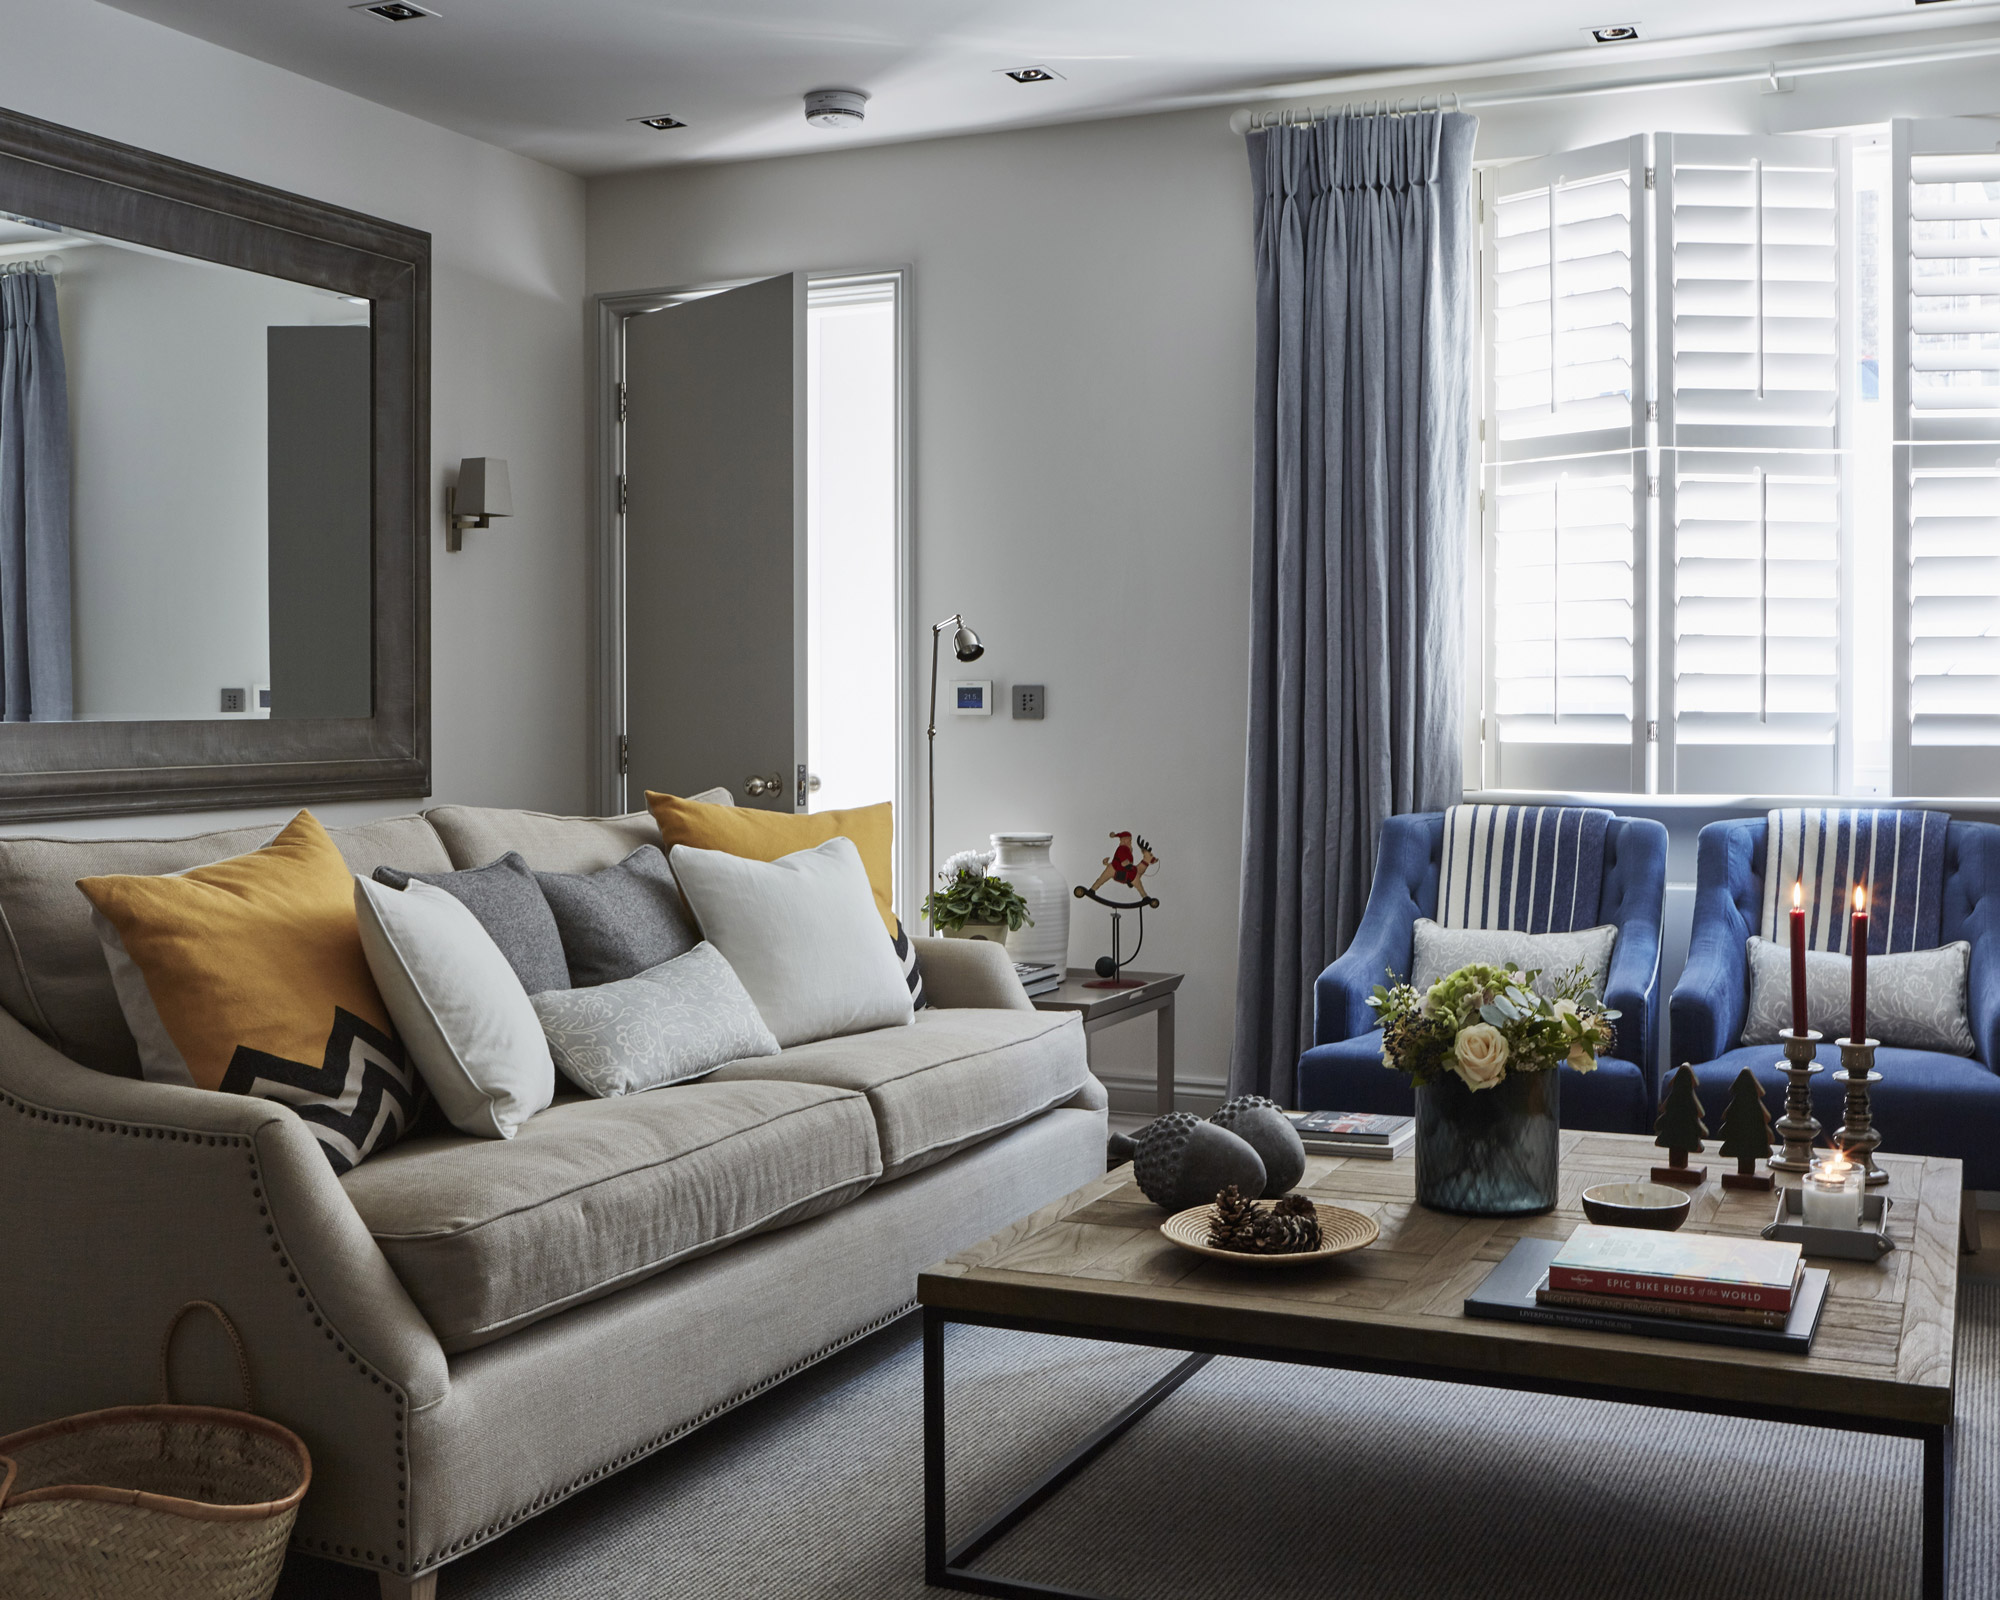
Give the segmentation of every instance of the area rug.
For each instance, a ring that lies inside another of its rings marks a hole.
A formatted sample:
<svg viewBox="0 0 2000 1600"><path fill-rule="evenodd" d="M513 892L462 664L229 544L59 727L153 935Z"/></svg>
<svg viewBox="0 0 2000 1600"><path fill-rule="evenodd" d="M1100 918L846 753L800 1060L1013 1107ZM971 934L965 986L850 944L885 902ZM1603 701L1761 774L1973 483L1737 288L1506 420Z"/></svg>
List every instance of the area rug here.
<svg viewBox="0 0 2000 1600"><path fill-rule="evenodd" d="M1916 1595L1920 1464L1915 1442L1221 1358L1208 1366L982 1561L982 1570L1134 1600L1341 1596L1345 1600L1541 1600L1565 1596L1673 1600L1909 1600ZM922 1583L921 1343L909 1318L445 1569L440 1600L873 1600L940 1594ZM1180 1358L1165 1352L959 1327L948 1343L948 1461L955 1538L976 1524ZM1952 1597L2000 1597L2000 1284L1961 1289ZM294 1556L277 1593L281 1600L367 1600L376 1585L357 1571Z"/></svg>

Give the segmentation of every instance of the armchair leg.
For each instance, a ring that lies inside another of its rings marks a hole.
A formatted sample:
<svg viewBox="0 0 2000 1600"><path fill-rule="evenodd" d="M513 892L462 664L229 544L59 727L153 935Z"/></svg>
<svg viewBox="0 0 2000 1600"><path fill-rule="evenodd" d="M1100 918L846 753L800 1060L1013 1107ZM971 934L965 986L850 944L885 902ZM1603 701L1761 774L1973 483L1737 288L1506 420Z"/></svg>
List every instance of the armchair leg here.
<svg viewBox="0 0 2000 1600"><path fill-rule="evenodd" d="M1961 1204L1961 1250L1963 1254L1976 1255L1980 1252L1981 1235L1976 1193L1970 1189L1962 1191Z"/></svg>
<svg viewBox="0 0 2000 1600"><path fill-rule="evenodd" d="M436 1600L438 1572L434 1571L415 1578L404 1578L385 1573L378 1573L381 1600Z"/></svg>

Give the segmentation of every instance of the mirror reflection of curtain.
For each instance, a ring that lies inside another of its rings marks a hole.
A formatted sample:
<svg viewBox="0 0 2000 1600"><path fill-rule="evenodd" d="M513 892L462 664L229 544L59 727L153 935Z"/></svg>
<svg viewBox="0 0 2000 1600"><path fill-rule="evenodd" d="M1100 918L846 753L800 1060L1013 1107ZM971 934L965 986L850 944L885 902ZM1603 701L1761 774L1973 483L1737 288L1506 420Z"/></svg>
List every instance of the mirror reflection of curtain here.
<svg viewBox="0 0 2000 1600"><path fill-rule="evenodd" d="M70 445L66 374L60 338L55 278L37 263L0 268L0 705L6 722L71 720L72 708L70 521Z"/></svg>

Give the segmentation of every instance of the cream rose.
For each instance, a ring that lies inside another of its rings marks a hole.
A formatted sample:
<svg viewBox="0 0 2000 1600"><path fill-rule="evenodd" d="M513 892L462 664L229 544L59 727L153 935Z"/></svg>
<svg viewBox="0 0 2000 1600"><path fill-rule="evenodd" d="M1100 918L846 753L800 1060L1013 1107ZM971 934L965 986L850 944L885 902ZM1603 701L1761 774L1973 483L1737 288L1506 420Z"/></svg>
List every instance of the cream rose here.
<svg viewBox="0 0 2000 1600"><path fill-rule="evenodd" d="M1597 1058L1585 1042L1576 1042L1570 1047L1566 1059L1569 1066L1580 1072L1594 1071L1597 1064Z"/></svg>
<svg viewBox="0 0 2000 1600"><path fill-rule="evenodd" d="M1504 1075L1509 1053L1508 1043L1499 1029L1485 1022L1478 1022L1459 1030L1455 1042L1455 1069L1468 1088L1476 1091L1497 1085Z"/></svg>

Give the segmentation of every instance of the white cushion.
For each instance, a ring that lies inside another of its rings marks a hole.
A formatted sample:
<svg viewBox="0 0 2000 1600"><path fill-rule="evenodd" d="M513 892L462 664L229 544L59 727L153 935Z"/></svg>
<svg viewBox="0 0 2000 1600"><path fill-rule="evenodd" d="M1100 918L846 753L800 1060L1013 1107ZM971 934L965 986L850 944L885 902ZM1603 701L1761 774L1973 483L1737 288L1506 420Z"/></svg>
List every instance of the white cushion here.
<svg viewBox="0 0 2000 1600"><path fill-rule="evenodd" d="M677 844L670 853L670 865L703 935L729 962L781 1047L912 1022L911 994L890 940L885 938L866 872L851 840L838 837L768 863Z"/></svg>
<svg viewBox="0 0 2000 1600"><path fill-rule="evenodd" d="M400 891L356 877L356 910L363 950L385 1004L413 1063L454 1127L474 1136L510 1138L529 1117L551 1105L555 1084L554 1064L535 1009L506 958L469 909L446 891L416 880Z"/></svg>
<svg viewBox="0 0 2000 1600"><path fill-rule="evenodd" d="M700 1077L726 1062L777 1055L779 1047L752 1000L720 951L705 941L681 955L627 978L593 986L540 993L530 998L558 1064L565 1076L596 1097L634 1093Z"/></svg>
<svg viewBox="0 0 2000 1600"><path fill-rule="evenodd" d="M1977 1048L1967 1020L1967 980L1971 943L1962 940L1934 949L1868 957L1868 1026L1870 1034L1885 1046L1971 1056ZM1790 951L1785 944L1753 936L1746 941L1749 996L1740 1041L1742 1045L1777 1044L1779 1031L1791 1026ZM1807 951L1807 1025L1830 1041L1847 1034L1850 1020L1851 961L1844 953Z"/></svg>
<svg viewBox="0 0 2000 1600"><path fill-rule="evenodd" d="M1506 930L1446 929L1430 919L1418 919L1414 925L1411 984L1421 992L1468 964L1480 963L1539 973L1534 988L1552 999L1555 985L1582 961L1594 990L1601 995L1617 934L1615 924L1568 932L1534 934Z"/></svg>

